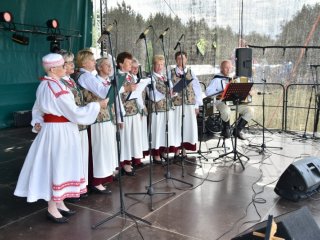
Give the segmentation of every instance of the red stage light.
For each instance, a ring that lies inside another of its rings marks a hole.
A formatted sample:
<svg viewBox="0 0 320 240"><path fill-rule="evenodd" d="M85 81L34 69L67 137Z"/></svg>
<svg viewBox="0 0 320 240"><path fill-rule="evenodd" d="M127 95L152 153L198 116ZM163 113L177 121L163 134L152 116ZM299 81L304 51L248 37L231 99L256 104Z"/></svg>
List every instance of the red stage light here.
<svg viewBox="0 0 320 240"><path fill-rule="evenodd" d="M0 15L0 22L4 22L9 23L13 21L13 16L10 12L6 11L5 12L1 12Z"/></svg>
<svg viewBox="0 0 320 240"><path fill-rule="evenodd" d="M59 27L59 23L57 19L51 19L47 21L47 26L48 28L57 29Z"/></svg>

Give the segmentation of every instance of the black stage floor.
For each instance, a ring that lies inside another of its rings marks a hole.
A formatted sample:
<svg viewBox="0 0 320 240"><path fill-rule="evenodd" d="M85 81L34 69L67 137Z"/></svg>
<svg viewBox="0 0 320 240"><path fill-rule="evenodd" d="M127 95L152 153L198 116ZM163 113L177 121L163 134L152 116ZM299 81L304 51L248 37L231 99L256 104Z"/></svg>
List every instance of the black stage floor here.
<svg viewBox="0 0 320 240"><path fill-rule="evenodd" d="M240 141L239 151L249 157L249 161L242 159L246 169L244 171L238 161L234 162L232 158L212 160L223 153L223 149L214 149L211 154L203 153L208 160L201 158L198 162L202 167L191 165L185 165L185 174L182 178L182 167L177 163L170 165L170 172L173 177L193 184L192 189L187 185L175 180L164 180L154 186L154 192L175 192L175 195L133 195L124 198L126 211L150 222L152 226L120 216L116 217L93 230L91 226L118 212L120 207L119 188L118 182L113 182L110 186L112 190L112 195L99 195L93 193L78 203L68 203L69 207L77 211L76 215L71 217L67 224L58 225L50 222L45 218L46 208L46 202L42 201L30 204L24 199L13 196L16 181L29 147L35 135L31 133L30 128L0 130L0 239L17 239L30 240L38 239L55 240L60 239L81 240L93 239L97 240L108 239L230 239L256 223L267 219L269 215L277 216L307 206L316 222L320 224L320 206L318 200L320 194L315 194L310 198L295 202L283 199L274 193L273 189L283 171L293 162L308 156L319 156L320 143L314 140L299 141L291 139L296 136L276 132L272 134L266 131L266 147L272 146L283 147L283 150L267 148L265 154L259 154L260 147L256 148L248 147L249 143L261 146L262 142L261 132L253 129L247 135L250 141ZM145 187L149 185L149 164L137 171L137 175L133 177L126 176L122 178L123 192L146 192ZM166 168L157 164L153 169L153 182L163 178ZM217 138L209 138L206 142L202 142L202 152L217 144ZM227 139L226 146L230 146L231 142ZM154 210L150 210L151 200ZM150 160L146 158L145 163Z"/></svg>

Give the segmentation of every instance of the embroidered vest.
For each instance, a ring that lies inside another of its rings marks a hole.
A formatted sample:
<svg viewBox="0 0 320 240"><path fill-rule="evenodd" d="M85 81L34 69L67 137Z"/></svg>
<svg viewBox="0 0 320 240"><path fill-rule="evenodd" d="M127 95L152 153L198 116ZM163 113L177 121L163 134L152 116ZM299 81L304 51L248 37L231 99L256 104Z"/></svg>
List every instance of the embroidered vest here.
<svg viewBox="0 0 320 240"><path fill-rule="evenodd" d="M136 99L128 100L127 99L130 93L131 92L123 92L125 93L121 93L121 100L123 104L125 111L125 116L131 116L135 115L139 113L139 110L138 105ZM123 74L118 72L117 71L118 83L122 83L122 85L119 84L119 89L120 87L120 86L124 86L134 83L134 79L130 74L126 73Z"/></svg>
<svg viewBox="0 0 320 240"><path fill-rule="evenodd" d="M156 110L160 112L164 112L169 110L171 105L172 105L170 101L169 102L169 98L167 102L166 98L163 99L157 102L152 102L152 112L155 112ZM168 91L166 84L165 78L163 79L154 75L153 76L154 81L155 79L156 85L156 89L161 93L166 96L166 92L168 92L168 94L170 94Z"/></svg>
<svg viewBox="0 0 320 240"><path fill-rule="evenodd" d="M195 105L195 94L192 86L192 82L183 90L184 92L184 103L188 105ZM175 106L181 106L182 104L182 93L181 91L178 95L172 98L173 102ZM176 73L175 69L172 69L171 72L172 80L173 86L181 80L181 76L178 76ZM187 73L185 73L185 78L186 80L190 80L192 79L191 70L189 67L187 70Z"/></svg>
<svg viewBox="0 0 320 240"><path fill-rule="evenodd" d="M76 83L72 78L69 78L69 80L61 79L61 82L70 89L74 96L75 102L77 106L82 106L86 105L84 103L83 95L79 87ZM81 131L86 129L89 127L86 125L82 125L78 124L79 131Z"/></svg>

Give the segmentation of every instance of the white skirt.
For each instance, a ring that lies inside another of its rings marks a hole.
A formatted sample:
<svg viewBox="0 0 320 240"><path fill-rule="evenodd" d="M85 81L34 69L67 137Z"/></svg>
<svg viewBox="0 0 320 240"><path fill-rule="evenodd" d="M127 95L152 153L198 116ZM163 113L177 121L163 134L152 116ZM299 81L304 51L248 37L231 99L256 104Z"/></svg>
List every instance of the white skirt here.
<svg viewBox="0 0 320 240"><path fill-rule="evenodd" d="M92 149L93 171L93 177L98 178L104 178L112 175L117 166L117 160L116 137L116 127L111 121L106 122L98 123L91 125L91 135Z"/></svg>
<svg viewBox="0 0 320 240"><path fill-rule="evenodd" d="M142 126L141 128L142 132L141 137L142 135L142 149L143 151L147 151L149 150L148 135L148 129L147 120L147 116L143 115L142 118Z"/></svg>
<svg viewBox="0 0 320 240"><path fill-rule="evenodd" d="M136 114L136 115L124 117L124 128L120 131L121 139L121 161L127 160L131 160L133 158L142 158L143 156L141 131L142 123L141 116L140 114Z"/></svg>
<svg viewBox="0 0 320 240"><path fill-rule="evenodd" d="M177 146L173 144L176 142L175 137L174 124L173 119L174 115L172 110L170 110L166 116L166 112L158 112L158 114L154 113L152 113L152 122L151 126L152 140L152 149L159 149L160 147L164 147ZM166 131L166 119L168 116L168 145L167 143L166 134L165 129Z"/></svg>
<svg viewBox="0 0 320 240"><path fill-rule="evenodd" d="M30 148L21 171L14 194L21 197L27 197L27 202L34 202L40 199L57 201L61 201L66 198L77 197L86 192L86 185L83 168L83 163L81 151L81 146L79 130L76 124L68 122L69 123L43 123L42 128L35 139Z"/></svg>
<svg viewBox="0 0 320 240"><path fill-rule="evenodd" d="M86 129L79 132L80 134L81 145L82 159L84 174L86 182L86 185L88 185L88 169L89 153L89 149L88 134Z"/></svg>
<svg viewBox="0 0 320 240"><path fill-rule="evenodd" d="M194 105L186 105L185 103L184 107L183 138L183 143L196 144L198 141L198 137L197 120L195 112L195 108ZM182 141L181 140L181 134L182 112L182 106L176 106L174 112L173 116L174 120L174 125L173 130L175 138L174 146L180 146Z"/></svg>

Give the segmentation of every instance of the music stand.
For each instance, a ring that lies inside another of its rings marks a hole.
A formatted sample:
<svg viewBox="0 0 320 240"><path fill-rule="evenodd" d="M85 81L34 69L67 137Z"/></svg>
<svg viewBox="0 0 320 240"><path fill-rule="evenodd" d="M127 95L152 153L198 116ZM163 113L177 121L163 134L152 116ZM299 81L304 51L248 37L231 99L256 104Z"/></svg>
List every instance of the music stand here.
<svg viewBox="0 0 320 240"><path fill-rule="evenodd" d="M228 83L222 95L221 99L224 101L233 101L236 107L235 112L237 118L238 112L238 106L240 102L245 100L247 97L253 85L253 83ZM234 142L232 151L229 152L224 154L219 155L219 157L215 159L214 160L214 161L220 158L222 158L228 155L233 154L233 161L237 161L237 159L238 159L244 171L245 168L241 160L240 156L242 156L248 159L249 161L249 158L243 154L237 151L237 134L235 134L234 138ZM237 133L237 122L235 125L235 130Z"/></svg>

